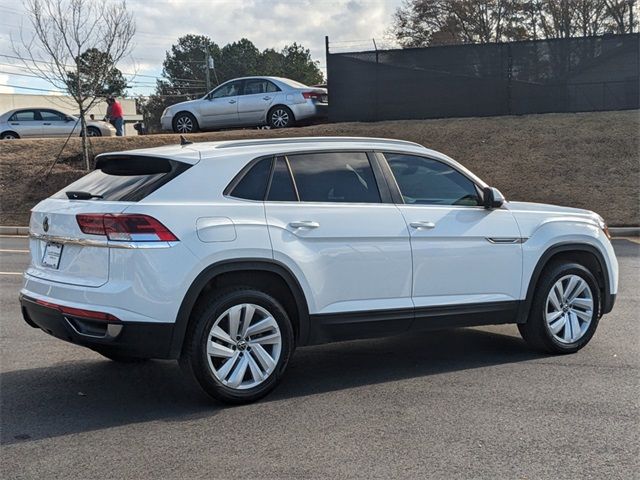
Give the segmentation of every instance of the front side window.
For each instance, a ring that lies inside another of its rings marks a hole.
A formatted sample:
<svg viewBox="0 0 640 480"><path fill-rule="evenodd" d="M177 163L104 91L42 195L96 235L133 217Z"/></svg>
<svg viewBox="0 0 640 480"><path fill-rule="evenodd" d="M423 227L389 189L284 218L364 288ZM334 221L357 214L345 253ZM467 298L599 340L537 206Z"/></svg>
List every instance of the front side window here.
<svg viewBox="0 0 640 480"><path fill-rule="evenodd" d="M339 202L362 203L381 203L381 199L375 179L374 174L366 153L360 152L339 152L337 153L316 153L292 155L288 157L295 184L301 201L306 202Z"/></svg>
<svg viewBox="0 0 640 480"><path fill-rule="evenodd" d="M392 171L404 200L405 204L450 205L477 206L481 203L476 186L472 181L450 166L434 159L404 154L384 153L387 161Z"/></svg>
<svg viewBox="0 0 640 480"><path fill-rule="evenodd" d="M50 110L40 110L40 114L43 121L65 121L66 117L62 114L58 112Z"/></svg>
<svg viewBox="0 0 640 480"><path fill-rule="evenodd" d="M212 93L211 98L221 98L233 96L237 96L239 94L242 83L241 81L234 81L221 86Z"/></svg>
<svg viewBox="0 0 640 480"><path fill-rule="evenodd" d="M36 116L36 112L33 110L25 110L14 113L10 118L9 121L14 122L36 121L37 120Z"/></svg>

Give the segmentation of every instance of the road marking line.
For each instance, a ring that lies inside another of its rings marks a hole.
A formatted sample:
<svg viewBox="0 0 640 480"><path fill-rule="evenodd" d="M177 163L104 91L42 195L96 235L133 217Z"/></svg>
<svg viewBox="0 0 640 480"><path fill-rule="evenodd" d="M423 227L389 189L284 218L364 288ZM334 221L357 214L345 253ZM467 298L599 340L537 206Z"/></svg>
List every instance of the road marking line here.
<svg viewBox="0 0 640 480"><path fill-rule="evenodd" d="M17 249L0 249L0 253L29 253L29 250Z"/></svg>
<svg viewBox="0 0 640 480"><path fill-rule="evenodd" d="M0 235L0 238L21 238L27 240L28 240L28 236L24 235Z"/></svg>
<svg viewBox="0 0 640 480"><path fill-rule="evenodd" d="M0 275L22 275L22 272L0 272Z"/></svg>

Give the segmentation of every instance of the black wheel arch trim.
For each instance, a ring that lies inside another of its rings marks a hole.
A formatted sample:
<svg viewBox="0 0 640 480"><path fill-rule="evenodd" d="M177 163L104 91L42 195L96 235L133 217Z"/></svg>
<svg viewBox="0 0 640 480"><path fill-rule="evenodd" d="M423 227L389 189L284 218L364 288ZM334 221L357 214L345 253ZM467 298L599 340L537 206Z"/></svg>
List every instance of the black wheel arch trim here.
<svg viewBox="0 0 640 480"><path fill-rule="evenodd" d="M615 299L615 294L611 294L609 274L609 270L603 255L600 250L592 245L583 243L566 242L557 244L550 247L541 255L534 269L529 282L525 299L520 305L518 315L518 323L527 323L529 313L536 287L542 272L554 255L565 252L586 252L594 255L598 263L603 274L603 294L601 299L602 305L601 315L608 313L612 310Z"/></svg>
<svg viewBox="0 0 640 480"><path fill-rule="evenodd" d="M187 329L192 311L201 292L210 281L217 276L228 272L265 271L274 273L280 276L292 292L299 316L298 321L298 329L296 341L296 345L305 345L309 334L309 313L308 306L304 292L297 279L290 269L282 263L272 259L252 258L248 259L220 261L205 268L192 283L183 299L177 315L170 350L172 358L178 358L181 354Z"/></svg>

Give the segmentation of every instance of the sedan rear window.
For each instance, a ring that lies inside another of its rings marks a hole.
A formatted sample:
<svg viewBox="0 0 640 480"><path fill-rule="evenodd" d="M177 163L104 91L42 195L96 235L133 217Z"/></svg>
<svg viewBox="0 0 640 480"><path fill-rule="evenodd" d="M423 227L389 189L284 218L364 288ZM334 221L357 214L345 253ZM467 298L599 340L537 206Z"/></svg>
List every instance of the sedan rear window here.
<svg viewBox="0 0 640 480"><path fill-rule="evenodd" d="M190 165L172 160L162 158L144 157L114 156L99 158L95 170L55 194L52 198L68 198L67 192L80 192L88 194L95 200L118 201L137 201L141 200L186 170Z"/></svg>

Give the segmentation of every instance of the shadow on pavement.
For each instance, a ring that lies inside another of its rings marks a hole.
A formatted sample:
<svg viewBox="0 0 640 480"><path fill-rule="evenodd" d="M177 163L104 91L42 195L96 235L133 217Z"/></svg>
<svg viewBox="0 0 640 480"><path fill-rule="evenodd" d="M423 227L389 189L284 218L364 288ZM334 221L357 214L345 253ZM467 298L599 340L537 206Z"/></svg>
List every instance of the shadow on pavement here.
<svg viewBox="0 0 640 480"><path fill-rule="evenodd" d="M146 363L123 365L97 359L93 361L66 362L42 368L6 372L0 376L1 394L1 444L9 444L150 421L180 421L190 418L213 418L223 407L213 402L189 379L183 375L176 362L152 361ZM399 336L385 339L359 341L298 349L282 384L262 402L270 402L404 379L424 377L445 372L463 370L523 361L540 357L527 348L519 337L475 329L462 329ZM508 332L516 334L515 327L499 327L513 329Z"/></svg>

